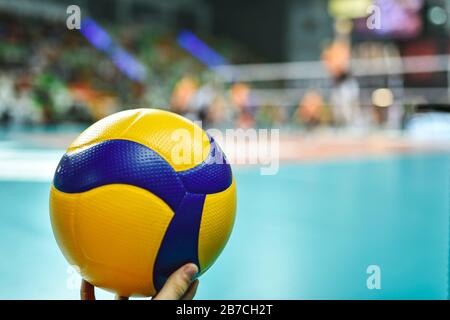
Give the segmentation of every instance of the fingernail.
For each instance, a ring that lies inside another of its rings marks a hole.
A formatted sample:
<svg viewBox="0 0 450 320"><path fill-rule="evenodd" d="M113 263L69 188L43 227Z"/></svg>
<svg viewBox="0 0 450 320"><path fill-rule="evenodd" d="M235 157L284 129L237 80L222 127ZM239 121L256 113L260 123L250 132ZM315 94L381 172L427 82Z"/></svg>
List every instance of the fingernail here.
<svg viewBox="0 0 450 320"><path fill-rule="evenodd" d="M198 267L194 264L189 264L185 266L183 270L185 273L189 278L189 279L193 280L196 275L198 272Z"/></svg>

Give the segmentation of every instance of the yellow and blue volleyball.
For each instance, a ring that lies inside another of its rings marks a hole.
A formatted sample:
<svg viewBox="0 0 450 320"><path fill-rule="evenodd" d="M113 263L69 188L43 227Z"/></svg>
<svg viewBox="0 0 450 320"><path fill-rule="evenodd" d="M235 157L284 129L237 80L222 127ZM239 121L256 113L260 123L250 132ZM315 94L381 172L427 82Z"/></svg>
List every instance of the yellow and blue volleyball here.
<svg viewBox="0 0 450 320"><path fill-rule="evenodd" d="M152 296L163 286L169 275L185 263L192 262L198 266L201 273L205 272L214 262L224 247L231 233L235 217L236 201L235 184L230 166L220 148L210 136L197 125L183 117L170 112L154 109L137 109L116 113L97 122L83 132L69 147L57 167L50 193L50 214L53 231L58 244L68 262L78 268L83 278L92 284L123 296Z"/></svg>

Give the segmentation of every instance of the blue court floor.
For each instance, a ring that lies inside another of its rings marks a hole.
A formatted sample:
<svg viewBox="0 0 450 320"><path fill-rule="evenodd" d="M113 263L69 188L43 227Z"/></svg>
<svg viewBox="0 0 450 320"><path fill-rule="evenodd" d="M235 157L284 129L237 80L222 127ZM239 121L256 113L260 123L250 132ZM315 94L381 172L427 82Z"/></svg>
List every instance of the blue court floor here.
<svg viewBox="0 0 450 320"><path fill-rule="evenodd" d="M235 229L227 246L215 265L202 277L197 297L201 299L429 299L448 299L450 174L450 156L446 154L429 154L425 155L389 156L366 159L283 165L276 176L260 176L258 168L234 168L238 190L238 208ZM53 238L48 215L48 196L52 171L63 151L59 150L23 148L10 143L2 142L0 148L0 299L78 299L78 276L68 267ZM366 283L368 276L366 270L369 265L378 265L381 271L381 290L368 290ZM98 291L98 298L110 298L111 294Z"/></svg>

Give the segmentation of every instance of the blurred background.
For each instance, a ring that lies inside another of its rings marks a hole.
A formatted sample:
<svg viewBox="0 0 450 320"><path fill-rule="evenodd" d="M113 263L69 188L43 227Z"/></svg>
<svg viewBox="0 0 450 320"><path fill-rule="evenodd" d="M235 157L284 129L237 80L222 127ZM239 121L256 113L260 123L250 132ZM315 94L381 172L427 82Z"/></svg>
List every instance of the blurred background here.
<svg viewBox="0 0 450 320"><path fill-rule="evenodd" d="M170 110L203 123L204 128L271 128L280 130L280 171L275 176L261 176L256 166L234 166L238 190L238 210L234 233L221 257L203 278L197 297L205 299L240 298L311 299L445 299L449 298L450 127L450 0L172 0L56 1L46 0L0 0L0 299L77 298L76 274L69 268L54 242L48 216L48 193L54 170L67 145L90 124L112 113L131 108L150 107ZM81 29L68 29L68 5L78 5L81 12ZM381 289L367 288L368 266L381 267ZM103 291L99 297L110 298Z"/></svg>

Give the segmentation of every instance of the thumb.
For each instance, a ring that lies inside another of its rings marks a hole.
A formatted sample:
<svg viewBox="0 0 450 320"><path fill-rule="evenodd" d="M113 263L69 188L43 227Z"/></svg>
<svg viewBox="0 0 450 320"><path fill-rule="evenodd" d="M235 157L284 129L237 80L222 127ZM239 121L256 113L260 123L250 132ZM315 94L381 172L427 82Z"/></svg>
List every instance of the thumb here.
<svg viewBox="0 0 450 320"><path fill-rule="evenodd" d="M165 284L158 294L154 298L154 300L178 300L182 298L188 290L198 271L198 267L192 263L190 263L185 265L176 271L170 276Z"/></svg>

